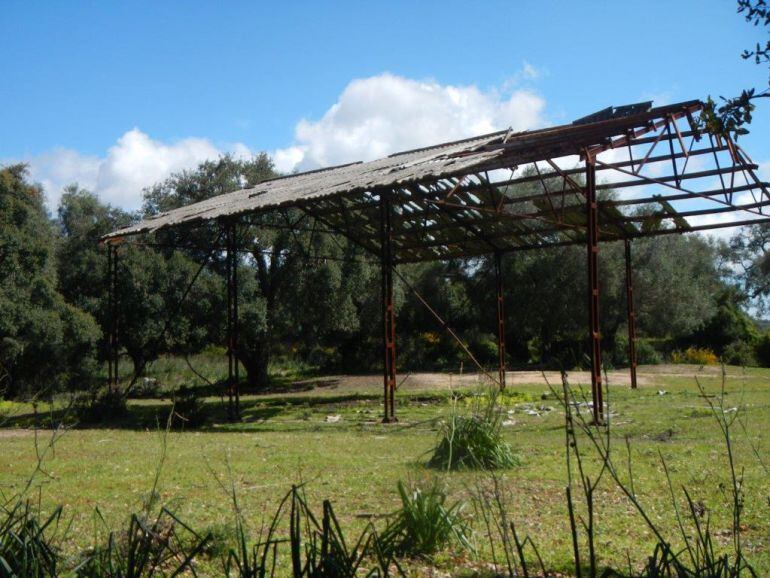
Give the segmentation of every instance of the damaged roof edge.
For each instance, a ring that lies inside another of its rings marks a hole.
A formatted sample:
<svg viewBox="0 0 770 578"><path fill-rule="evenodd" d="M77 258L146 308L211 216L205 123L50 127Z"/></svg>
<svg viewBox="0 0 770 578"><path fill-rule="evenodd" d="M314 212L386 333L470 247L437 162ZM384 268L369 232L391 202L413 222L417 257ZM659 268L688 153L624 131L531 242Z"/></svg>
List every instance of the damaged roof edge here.
<svg viewBox="0 0 770 578"><path fill-rule="evenodd" d="M593 144L602 144L606 138L620 135L629 130L669 114L702 106L701 101L694 100L650 109L636 114L606 118L593 122L573 123L529 131L514 132L507 130L400 152L368 162L356 162L278 177L261 182L250 188L238 190L144 218L139 222L104 235L100 243L118 243L123 238L189 223L196 223L290 207L317 200L375 190L380 190L409 183L427 182L459 175L478 170L493 170L497 159L516 164L517 157L522 159L531 157L542 146L570 148L573 138L584 141L594 138ZM604 137L593 132L609 132Z"/></svg>

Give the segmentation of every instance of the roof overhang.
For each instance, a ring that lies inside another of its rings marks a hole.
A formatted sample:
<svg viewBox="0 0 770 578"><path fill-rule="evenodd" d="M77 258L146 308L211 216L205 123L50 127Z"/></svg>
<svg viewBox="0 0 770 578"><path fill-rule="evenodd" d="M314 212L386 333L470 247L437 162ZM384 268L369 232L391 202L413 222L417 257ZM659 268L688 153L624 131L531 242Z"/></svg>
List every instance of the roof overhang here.
<svg viewBox="0 0 770 578"><path fill-rule="evenodd" d="M707 133L697 120L704 104L697 100L653 108L650 102L609 108L569 124L524 132L505 131L395 154L384 158L285 176L150 217L105 236L102 241L110 243L172 227L200 224L275 211L299 210L376 254L380 251L382 200L388 198L391 209L392 242L395 262L425 261L575 244L585 241L586 206L583 186L587 160L594 165L598 179L600 239L610 240L729 227L764 221L770 201L767 184L760 181L755 172L757 167L739 145L726 137Z"/></svg>

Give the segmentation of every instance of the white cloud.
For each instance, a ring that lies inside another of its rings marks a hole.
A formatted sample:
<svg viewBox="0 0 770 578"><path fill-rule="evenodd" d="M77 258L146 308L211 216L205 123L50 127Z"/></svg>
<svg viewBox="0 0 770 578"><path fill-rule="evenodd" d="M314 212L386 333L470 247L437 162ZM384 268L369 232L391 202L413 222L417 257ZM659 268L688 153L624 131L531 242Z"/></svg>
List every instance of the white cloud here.
<svg viewBox="0 0 770 578"><path fill-rule="evenodd" d="M69 184L76 183L92 188L98 178L99 168L102 161L97 157L82 155L75 150L59 148L25 160L29 165L30 175L33 181L39 183L46 193L49 208L55 209L63 187Z"/></svg>
<svg viewBox="0 0 770 578"><path fill-rule="evenodd" d="M522 82L537 79L541 73L526 61L520 70L499 89L482 90L473 85L457 86L440 84L434 81L419 81L389 74L354 80L343 90L338 99L319 120L300 120L295 127L295 142L272 153L276 168L283 173L360 160L370 160L398 151L510 128L517 131L546 125L544 115L545 101L533 91L521 87ZM99 195L103 201L130 210L138 209L142 202L142 190L178 171L193 168L202 162L228 152L239 158L249 158L253 153L247 146L239 143L220 148L204 138L187 138L170 143L156 140L136 127L121 136L103 157L83 155L72 149L58 149L24 159L29 165L32 178L44 186L50 209L55 210L63 187L75 182Z"/></svg>
<svg viewBox="0 0 770 578"><path fill-rule="evenodd" d="M104 158L83 155L71 149L56 149L50 152L24 159L29 165L32 179L45 187L49 209L56 210L63 186L75 183L98 194L103 201L128 210L135 210L141 206L143 189L181 170L193 168L203 161L217 158L226 151L240 158L248 158L253 154L245 145L238 143L221 150L203 138L186 138L170 144L155 140L137 128L124 133L109 150Z"/></svg>
<svg viewBox="0 0 770 578"><path fill-rule="evenodd" d="M352 81L343 91L334 105L317 121L302 119L295 128L295 142L292 146L275 151L273 156L278 170L307 169L360 160L370 160L398 151L505 129L524 130L544 125L545 100L530 90L520 89L507 93L495 89L486 91L472 85L464 86L442 85L434 81L419 81L387 74ZM532 79L538 72L530 65L526 65L522 75Z"/></svg>

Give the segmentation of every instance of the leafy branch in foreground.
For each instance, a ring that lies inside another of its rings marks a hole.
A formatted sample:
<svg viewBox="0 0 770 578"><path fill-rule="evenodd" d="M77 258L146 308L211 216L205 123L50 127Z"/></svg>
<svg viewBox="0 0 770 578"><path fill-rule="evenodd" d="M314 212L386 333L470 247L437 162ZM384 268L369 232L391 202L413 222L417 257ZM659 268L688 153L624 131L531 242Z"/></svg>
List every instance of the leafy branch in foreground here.
<svg viewBox="0 0 770 578"><path fill-rule="evenodd" d="M743 90L739 96L730 98L720 97L723 104L718 107L710 96L701 115L701 123L711 134L724 135L732 135L736 138L749 132L745 126L751 123L753 119L752 114L755 108L754 100L761 98L770 98L770 88L758 92L753 88ZM737 0L738 13L743 15L746 21L756 27L763 26L770 29L770 9L764 0ZM744 50L741 56L744 60L753 59L756 64L770 63L770 40L766 40L764 44L757 42L753 50Z"/></svg>

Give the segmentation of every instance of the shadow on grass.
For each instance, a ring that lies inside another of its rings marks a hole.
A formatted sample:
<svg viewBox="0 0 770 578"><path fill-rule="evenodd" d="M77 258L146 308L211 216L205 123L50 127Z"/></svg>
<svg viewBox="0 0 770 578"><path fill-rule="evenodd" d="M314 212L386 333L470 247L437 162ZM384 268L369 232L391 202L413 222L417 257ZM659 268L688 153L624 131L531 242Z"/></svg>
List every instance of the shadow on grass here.
<svg viewBox="0 0 770 578"><path fill-rule="evenodd" d="M344 424L334 428L347 430L379 422L378 408L381 400L378 394L356 393L284 396L279 393L262 391L259 395L244 394L241 399L241 420L233 421L228 418L227 399L218 395L207 397L204 404L207 422L196 428L187 427L183 419L174 420L173 430L226 433L253 431L280 431L326 427L323 423L304 421L294 415L301 409L315 414L338 413L347 409L366 407L371 409L369 420L345 420ZM100 430L104 429L141 430L155 429L166 422L172 407L172 398L141 398L129 398L127 412L122 415L104 416L98 421L79 422L77 412L72 408L61 408L50 411L28 411L8 417L3 423L4 428L53 428L61 426L68 428ZM418 394L403 394L400 400L404 407L412 403L437 404L445 402L448 397L444 392L434 394L422 392Z"/></svg>

